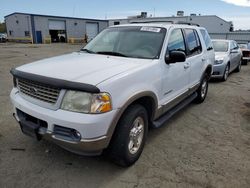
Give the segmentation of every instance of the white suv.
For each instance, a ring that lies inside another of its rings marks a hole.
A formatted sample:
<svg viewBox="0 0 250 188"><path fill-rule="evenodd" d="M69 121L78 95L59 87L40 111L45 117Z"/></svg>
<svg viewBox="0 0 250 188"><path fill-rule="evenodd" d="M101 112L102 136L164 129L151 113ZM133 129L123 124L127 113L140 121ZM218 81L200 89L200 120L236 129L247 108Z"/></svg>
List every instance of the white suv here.
<svg viewBox="0 0 250 188"><path fill-rule="evenodd" d="M124 25L107 28L82 49L78 52L35 62L11 70L14 80L14 87L11 93L11 99L14 106L14 116L19 123L23 133L39 139L49 139L67 150L80 154L93 155L99 154L105 149L116 163L126 166L133 164L141 155L146 139L149 127L161 127L175 113L193 100L199 103L203 102L207 94L208 82L212 72L212 66L215 57L211 41L206 29L194 25L163 23L141 23L137 24Z"/></svg>

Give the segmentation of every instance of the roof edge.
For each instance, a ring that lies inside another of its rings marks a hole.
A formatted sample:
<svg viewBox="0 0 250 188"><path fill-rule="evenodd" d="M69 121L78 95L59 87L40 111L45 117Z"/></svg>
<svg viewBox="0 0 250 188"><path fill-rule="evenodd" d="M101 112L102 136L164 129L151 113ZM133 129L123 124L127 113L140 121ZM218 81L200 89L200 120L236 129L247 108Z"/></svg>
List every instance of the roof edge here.
<svg viewBox="0 0 250 188"><path fill-rule="evenodd" d="M16 12L9 14L3 17L6 18L13 15L17 14L26 15L34 16L47 17L57 18L70 19L86 20L101 21L109 22L107 21L109 20L98 19L92 18L94 19L90 18L86 18L72 17L63 16L47 15L37 14L27 13L19 12Z"/></svg>
<svg viewBox="0 0 250 188"><path fill-rule="evenodd" d="M195 17L216 17L227 23L231 22L229 21L227 21L220 17L216 15L200 15L192 16L189 15L185 16L171 16L161 17L163 16L159 17L155 17L139 18L114 18L108 19L109 21L122 20L136 20L151 19L167 19L176 18L180 18Z"/></svg>

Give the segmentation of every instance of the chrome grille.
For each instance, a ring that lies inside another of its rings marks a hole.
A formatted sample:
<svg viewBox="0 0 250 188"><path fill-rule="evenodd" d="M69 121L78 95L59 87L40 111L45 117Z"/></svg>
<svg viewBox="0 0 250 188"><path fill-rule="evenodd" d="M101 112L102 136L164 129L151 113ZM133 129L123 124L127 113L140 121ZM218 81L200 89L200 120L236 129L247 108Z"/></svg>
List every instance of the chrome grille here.
<svg viewBox="0 0 250 188"><path fill-rule="evenodd" d="M18 79L18 88L20 92L31 97L51 104L55 104L56 103L59 96L60 90L61 89L56 88L46 85L31 81L20 79Z"/></svg>

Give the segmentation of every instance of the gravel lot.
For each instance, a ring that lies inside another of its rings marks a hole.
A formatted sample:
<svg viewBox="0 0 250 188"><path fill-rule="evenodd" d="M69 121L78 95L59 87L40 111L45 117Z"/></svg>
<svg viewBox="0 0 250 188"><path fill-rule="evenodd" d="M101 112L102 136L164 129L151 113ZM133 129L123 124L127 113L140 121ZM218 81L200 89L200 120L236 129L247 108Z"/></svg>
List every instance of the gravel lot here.
<svg viewBox="0 0 250 188"><path fill-rule="evenodd" d="M64 44L42 45L12 44L0 44L0 187L74 187L195 187L234 187L246 188L250 186L250 65L242 67L241 73L232 73L227 82L210 82L208 96L205 102L200 105L192 104L172 118L166 126L149 132L148 140L140 160L133 166L129 168L122 168L115 165L103 157L85 157L76 155L66 151L57 146L45 141L38 142L22 134L18 125L12 116L12 108L9 98L9 94L12 87L12 78L8 71L14 67L37 60L78 50L81 46Z"/></svg>

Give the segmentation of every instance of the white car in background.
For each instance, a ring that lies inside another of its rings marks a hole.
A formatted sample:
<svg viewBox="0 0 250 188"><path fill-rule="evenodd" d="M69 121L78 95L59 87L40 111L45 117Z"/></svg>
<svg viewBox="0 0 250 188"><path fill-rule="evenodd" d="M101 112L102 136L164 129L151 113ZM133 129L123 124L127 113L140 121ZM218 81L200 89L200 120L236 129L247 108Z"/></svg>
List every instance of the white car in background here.
<svg viewBox="0 0 250 188"><path fill-rule="evenodd" d="M230 40L212 40L215 53L215 61L213 67L213 71L212 78L218 78L224 81L226 81L230 73L234 71L239 72L240 72L241 68L242 53L236 41Z"/></svg>
<svg viewBox="0 0 250 188"><path fill-rule="evenodd" d="M7 35L4 33L0 33L0 42L6 42L7 40Z"/></svg>

